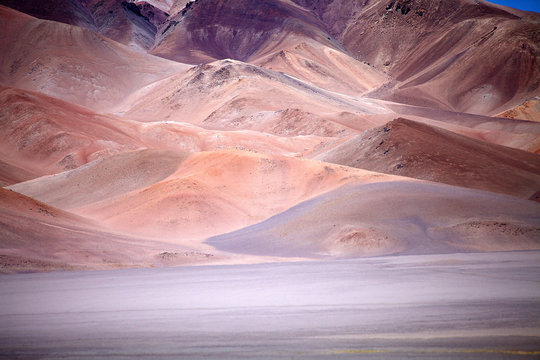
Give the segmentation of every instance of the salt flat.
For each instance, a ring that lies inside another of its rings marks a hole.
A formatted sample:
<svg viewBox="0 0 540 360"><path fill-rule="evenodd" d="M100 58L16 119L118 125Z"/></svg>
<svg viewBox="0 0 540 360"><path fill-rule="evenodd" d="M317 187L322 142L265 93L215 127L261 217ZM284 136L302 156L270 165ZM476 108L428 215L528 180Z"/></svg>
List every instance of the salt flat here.
<svg viewBox="0 0 540 360"><path fill-rule="evenodd" d="M0 277L0 359L83 359L87 358L136 359L450 359L531 359L540 356L540 251L404 256L321 262L280 263L252 265L186 267L108 271L14 274Z"/></svg>

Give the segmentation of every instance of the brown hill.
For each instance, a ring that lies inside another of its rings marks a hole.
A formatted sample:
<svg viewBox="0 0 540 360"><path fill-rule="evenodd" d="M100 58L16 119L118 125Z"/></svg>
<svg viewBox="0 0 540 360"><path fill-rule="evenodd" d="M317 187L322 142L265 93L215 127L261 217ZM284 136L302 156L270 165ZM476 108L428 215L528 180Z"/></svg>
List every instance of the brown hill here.
<svg viewBox="0 0 540 360"><path fill-rule="evenodd" d="M281 156L273 156L242 151L214 151L194 154L181 163L177 171L155 184L126 192L114 184L122 179L100 182L104 192L109 194L108 198L85 206L71 209L75 213L98 220L116 231L196 246L206 237L240 228L268 218L304 200L358 178L366 182L383 180L389 176L335 165ZM15 186L19 191L39 193L40 197L49 199L54 196L55 188L46 186L48 179L38 180ZM63 198L56 204L73 206L70 197L81 191L78 181L69 173L63 179ZM105 167L98 169L83 167L77 175L82 178L86 174L99 177ZM89 199L98 200L96 196L89 195ZM116 196L111 195L111 191L116 191Z"/></svg>
<svg viewBox="0 0 540 360"><path fill-rule="evenodd" d="M154 264L164 265L159 256L162 252L185 253L191 256L183 256L169 263L205 261L212 257L199 256L188 248L109 233L99 229L96 223L53 207L10 190L0 188L0 272L23 271L39 271L61 269L106 269L124 267L148 266Z"/></svg>
<svg viewBox="0 0 540 360"><path fill-rule="evenodd" d="M325 25L325 29L335 38L357 59L369 62L379 69L387 71L395 81L371 95L400 102L456 111L492 115L517 105L538 93L540 84L540 42L538 38L539 14L515 11L481 1L457 0L436 2L428 0L387 0L371 1L321 0L315 1L293 0L298 4L312 10Z"/></svg>
<svg viewBox="0 0 540 360"><path fill-rule="evenodd" d="M222 1L212 0L188 2L121 2L117 0L91 1L85 6L64 0L66 4L66 15L48 16L70 22L86 22L90 16L97 31L124 43L139 43L146 49L155 41L152 53L182 62L199 64L227 58L254 62L304 44L332 49L349 55L390 75L392 80L370 93L370 97L441 109L487 115L493 115L512 108L537 95L540 87L538 26L540 15L518 11L481 1L455 0L436 3L426 0L384 0L359 2L346 0L293 1L263 0ZM285 64L276 64L280 69L312 78L333 69L317 62L304 61L301 69L286 63L292 59L285 59ZM21 9L33 13L55 13L52 7L38 6L39 10L18 5ZM266 58L270 63L282 60ZM166 14L161 10L168 8L171 14Z"/></svg>
<svg viewBox="0 0 540 360"><path fill-rule="evenodd" d="M313 84L321 88L350 95L358 96L377 88L389 80L387 76L368 65L358 61L341 51L311 41L301 43L281 50L253 61L256 65L276 71L282 72Z"/></svg>
<svg viewBox="0 0 540 360"><path fill-rule="evenodd" d="M187 69L187 66L131 50L127 47L83 28L55 22L37 19L0 5L0 34L0 51L3 55L3 60L0 66L0 83L28 90L33 90L102 112L106 111L130 93L150 83Z"/></svg>
<svg viewBox="0 0 540 360"><path fill-rule="evenodd" d="M137 151L124 153L95 161L77 169L17 184L8 188L59 208L68 209L82 206L121 195L132 191L150 186L166 178L176 171L188 154L163 150L146 150Z"/></svg>
<svg viewBox="0 0 540 360"><path fill-rule="evenodd" d="M370 130L316 157L320 160L385 173L411 177L454 185L509 194L527 199L540 189L540 155L496 145L473 139L439 128L400 118L381 127Z"/></svg>
<svg viewBox="0 0 540 360"><path fill-rule="evenodd" d="M441 253L498 251L540 249L540 221L538 217L540 204L508 196L439 184L407 180L362 184L349 184L302 203L261 223L227 234L208 239L207 243L221 250L240 253L260 255L313 257L317 258Z"/></svg>
<svg viewBox="0 0 540 360"><path fill-rule="evenodd" d="M60 22L85 28L93 31L97 31L92 14L87 5L87 1L71 0L51 0L44 2L38 2L31 0L0 0L0 5L2 5L40 19Z"/></svg>
<svg viewBox="0 0 540 360"><path fill-rule="evenodd" d="M344 112L356 115L380 115L385 116L393 113L376 102L332 92L288 75L234 60L223 60L195 67L184 73L178 74L144 88L127 98L117 110L127 117L142 121L170 120L191 123L208 129L231 130L241 129L258 131L287 136L301 135L336 136L343 136L357 133L341 123L341 118Z"/></svg>
<svg viewBox="0 0 540 360"><path fill-rule="evenodd" d="M293 44L312 39L324 45L335 48L341 48L340 44L333 40L322 28L322 23L306 10L290 2L271 0L238 0L232 1L207 0L188 3L185 8L176 15L169 18L167 26L159 33L152 54L186 63L197 64L228 58L244 61L256 58L283 48L285 44Z"/></svg>
<svg viewBox="0 0 540 360"><path fill-rule="evenodd" d="M60 22L85 28L128 46L140 49L149 49L154 45L154 41L158 27L167 19L168 13L146 1L102 0L91 0L87 1L73 0L51 0L38 4L32 0L0 0L0 4L40 19Z"/></svg>
<svg viewBox="0 0 540 360"><path fill-rule="evenodd" d="M396 103L385 103L386 107L403 117L422 122L449 130L466 136L500 145L502 145L535 153L540 153L540 127L537 122L525 121L463 113Z"/></svg>
<svg viewBox="0 0 540 360"><path fill-rule="evenodd" d="M37 19L0 5L0 183L31 197L0 189L0 263L15 267L91 267L140 266L205 262L237 256L233 261L264 261L259 255L299 256L303 258L532 249L539 248L538 203L540 188L540 151L540 122L513 119L521 117L536 121L533 101L539 92L538 15L491 5L480 0L361 0L177 0L53 0L48 2L0 0L54 21ZM203 242L206 237L237 230L209 242L239 255L221 253ZM173 59L200 65L194 67L147 54L151 52ZM491 117L504 111L505 118ZM422 178L447 184L427 183Z"/></svg>
<svg viewBox="0 0 540 360"><path fill-rule="evenodd" d="M0 159L0 187L2 187L29 180L38 177L38 175L31 172L20 167L6 162Z"/></svg>
<svg viewBox="0 0 540 360"><path fill-rule="evenodd" d="M98 158L107 156L111 154L143 147L143 143L136 138L128 135L124 130L126 126L110 117L98 115L87 109L53 98L37 93L0 86L0 160L13 164L37 175L51 174L74 168Z"/></svg>
<svg viewBox="0 0 540 360"><path fill-rule="evenodd" d="M90 110L38 93L0 86L0 160L7 165L0 166L0 175L8 184L24 181L34 177L51 174L75 168L97 159L105 158L111 155L141 148L166 149L185 152L194 152L221 149L240 149L263 152L271 154L286 154L292 156L299 156L318 147L333 143L335 140L314 136L294 136L282 137L250 131L211 131L189 124L170 121L149 123L142 123L115 116L97 114Z"/></svg>

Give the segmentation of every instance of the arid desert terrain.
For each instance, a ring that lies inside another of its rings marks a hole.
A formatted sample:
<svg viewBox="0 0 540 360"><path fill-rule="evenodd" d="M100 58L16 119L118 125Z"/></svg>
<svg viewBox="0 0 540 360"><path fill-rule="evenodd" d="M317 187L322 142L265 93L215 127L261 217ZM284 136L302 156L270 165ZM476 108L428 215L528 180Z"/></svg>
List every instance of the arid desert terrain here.
<svg viewBox="0 0 540 360"><path fill-rule="evenodd" d="M225 264L348 258L385 255L526 250L540 249L540 114L537 102L540 95L540 15L474 0L430 1L275 0L191 1L54 0L43 3L30 0L0 1L0 185L0 266L1 272L162 267L191 264Z"/></svg>
<svg viewBox="0 0 540 360"><path fill-rule="evenodd" d="M524 348L523 358L538 356L540 333L538 266L540 245L540 14L475 0L0 0L0 291L0 354L7 359L107 357L130 358L141 351L119 350L118 329L105 318L131 295L144 301L132 320L123 312L119 324L138 327L146 317L157 332L169 306L162 298L185 299L172 305L173 318L196 325L180 329L166 322L163 332L190 329L184 343L203 335L210 341L178 353L160 337L169 359L180 353L189 358L237 358L247 343L224 349L228 340L251 333L255 345L265 341L260 358L351 358L378 345L388 359L449 358L513 358L521 354L503 352ZM110 343L90 337L87 343L65 343L57 355L46 333L51 320L54 339L94 334L100 326L112 326ZM399 349L411 349L433 329L444 342L425 345L435 353L410 352L403 356ZM244 310L260 323L275 317L283 320L263 334L251 329ZM386 266L403 267L404 284L385 273ZM157 289L161 277L190 293ZM451 353L453 341L459 349L490 349L497 353ZM378 333L390 334L395 343L363 341ZM108 297L108 284L124 280L128 287ZM499 277L483 294L471 298L474 287ZM474 276L477 263L480 276L461 289L459 274ZM208 284L241 281L223 293ZM92 318L95 311L97 325L88 325L83 317L71 318L73 311ZM273 280L281 278L289 285L272 294ZM376 312L357 319L356 308L364 306ZM240 328L227 333L226 322L237 318ZM396 295L386 314L378 305ZM285 308L297 306L290 314L270 300L276 296ZM416 291L434 287L421 302ZM185 303L202 313L182 314ZM131 331L127 345L145 336ZM246 292L239 305L226 299ZM158 303L145 302L150 293L159 294ZM314 281L314 294L302 285L303 281ZM454 338L474 334L471 344ZM35 289L35 298L24 300L27 289ZM362 291L370 292L365 304L359 302ZM262 294L248 288L260 281ZM428 306L412 316L408 308ZM363 331L352 319L368 322ZM97 302L78 302L86 296L95 297ZM449 278L437 277L451 267ZM158 347L146 357L156 359ZM302 296L289 304L287 296ZM246 281L233 279L246 272ZM38 301L46 298L55 309ZM208 326L215 316L216 331ZM446 296L455 290L456 302ZM292 343L285 344L289 330Z"/></svg>

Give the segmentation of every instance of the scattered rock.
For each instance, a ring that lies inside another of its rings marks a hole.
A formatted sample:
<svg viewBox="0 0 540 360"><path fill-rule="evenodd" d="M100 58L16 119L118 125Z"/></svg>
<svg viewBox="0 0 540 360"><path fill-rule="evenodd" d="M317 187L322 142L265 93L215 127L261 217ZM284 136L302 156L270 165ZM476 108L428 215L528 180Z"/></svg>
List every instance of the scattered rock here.
<svg viewBox="0 0 540 360"><path fill-rule="evenodd" d="M167 252L162 252L157 255L157 257L161 259L161 260L170 261L183 257L198 257L209 258L215 256L212 254L194 251L176 252L169 252L165 251Z"/></svg>

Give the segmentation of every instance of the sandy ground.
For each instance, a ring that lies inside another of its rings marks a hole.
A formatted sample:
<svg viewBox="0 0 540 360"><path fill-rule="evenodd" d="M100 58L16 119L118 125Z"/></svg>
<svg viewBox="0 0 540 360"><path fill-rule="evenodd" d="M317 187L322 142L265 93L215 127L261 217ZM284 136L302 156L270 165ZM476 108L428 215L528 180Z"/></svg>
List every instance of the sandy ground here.
<svg viewBox="0 0 540 360"><path fill-rule="evenodd" d="M389 257L343 261L208 267L35 274L19 274L0 277L0 359L82 359L86 358L141 359L391 359L535 359L540 353L540 285L540 251L479 254L459 254Z"/></svg>

